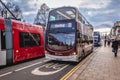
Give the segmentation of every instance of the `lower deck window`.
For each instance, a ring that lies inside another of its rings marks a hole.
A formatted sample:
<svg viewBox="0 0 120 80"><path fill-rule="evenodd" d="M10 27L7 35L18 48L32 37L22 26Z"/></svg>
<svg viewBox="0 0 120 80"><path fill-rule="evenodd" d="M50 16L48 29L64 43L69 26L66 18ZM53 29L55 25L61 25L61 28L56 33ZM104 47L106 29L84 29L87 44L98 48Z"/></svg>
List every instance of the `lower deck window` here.
<svg viewBox="0 0 120 80"><path fill-rule="evenodd" d="M21 32L19 34L20 38L19 42L20 40L20 47L25 47L38 46L40 45L40 35L35 33Z"/></svg>

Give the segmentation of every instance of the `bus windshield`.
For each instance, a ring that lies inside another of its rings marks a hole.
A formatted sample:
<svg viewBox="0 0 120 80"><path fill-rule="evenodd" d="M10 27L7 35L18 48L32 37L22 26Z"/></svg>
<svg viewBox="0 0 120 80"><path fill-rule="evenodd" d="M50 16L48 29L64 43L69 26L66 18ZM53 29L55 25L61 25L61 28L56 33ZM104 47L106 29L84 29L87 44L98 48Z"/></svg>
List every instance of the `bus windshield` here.
<svg viewBox="0 0 120 80"><path fill-rule="evenodd" d="M65 7L67 8L59 8L51 11L49 15L49 21L63 20L70 19L75 19L76 15L75 13L76 13L74 8L69 8Z"/></svg>
<svg viewBox="0 0 120 80"><path fill-rule="evenodd" d="M51 23L49 26L48 36L47 43L49 48L55 50L66 50L70 49L74 46L75 40L75 26L72 25L75 23L69 22L65 22L63 23Z"/></svg>

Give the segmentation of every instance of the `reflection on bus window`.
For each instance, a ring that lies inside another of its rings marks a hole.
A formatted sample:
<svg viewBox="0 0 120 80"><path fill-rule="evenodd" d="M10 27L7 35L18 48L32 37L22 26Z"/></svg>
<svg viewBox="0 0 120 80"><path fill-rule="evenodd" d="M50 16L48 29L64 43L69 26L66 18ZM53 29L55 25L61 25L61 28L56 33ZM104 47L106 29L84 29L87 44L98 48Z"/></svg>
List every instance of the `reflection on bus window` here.
<svg viewBox="0 0 120 80"><path fill-rule="evenodd" d="M49 33L48 40L48 45L50 49L57 50L66 50L70 49L74 46L75 38L75 34L73 32L68 34L64 33Z"/></svg>

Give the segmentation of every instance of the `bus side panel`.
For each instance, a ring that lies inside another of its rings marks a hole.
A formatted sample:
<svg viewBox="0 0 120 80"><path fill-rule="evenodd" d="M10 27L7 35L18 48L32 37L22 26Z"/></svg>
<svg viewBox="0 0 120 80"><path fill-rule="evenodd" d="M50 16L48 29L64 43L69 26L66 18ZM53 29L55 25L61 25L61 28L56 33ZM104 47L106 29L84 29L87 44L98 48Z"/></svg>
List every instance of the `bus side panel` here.
<svg viewBox="0 0 120 80"><path fill-rule="evenodd" d="M21 25L20 23L20 26L18 22L17 27L16 26L15 22L13 25L14 27L13 31L14 30L13 40L14 50L14 62L16 62L29 59L32 58L43 56L44 56L44 42L43 37L44 39L43 35L43 33L42 29L38 29L37 27L37 30L35 26L23 25ZM19 33L22 32L27 32L40 34L40 39L41 43L40 44L42 45L38 46L34 46L30 47L32 46L26 47L20 47L20 37ZM22 28L20 27L23 26ZM31 28L33 29L30 29Z"/></svg>
<svg viewBox="0 0 120 80"><path fill-rule="evenodd" d="M13 29L13 39L14 53L14 62L25 60L27 57L26 58L27 54L27 51L22 49L23 48L20 48L19 34L19 32L23 31L22 32L24 31L24 28L23 23L18 22L20 23L16 22L13 21L13 25L12 23Z"/></svg>
<svg viewBox="0 0 120 80"><path fill-rule="evenodd" d="M80 60L84 57L83 54L84 56L83 50L82 41L82 37L79 36L82 36L82 26L81 22L77 22L77 28L76 41L76 47L77 45L76 50L78 54L77 53L78 57L78 60Z"/></svg>

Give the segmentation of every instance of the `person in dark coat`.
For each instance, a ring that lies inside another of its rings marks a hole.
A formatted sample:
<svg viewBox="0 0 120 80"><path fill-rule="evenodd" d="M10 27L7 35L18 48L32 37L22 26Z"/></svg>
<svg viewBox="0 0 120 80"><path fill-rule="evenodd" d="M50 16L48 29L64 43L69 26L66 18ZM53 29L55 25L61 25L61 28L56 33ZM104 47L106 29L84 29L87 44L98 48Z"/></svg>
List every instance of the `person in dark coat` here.
<svg viewBox="0 0 120 80"><path fill-rule="evenodd" d="M116 39L112 42L112 46L115 57L117 57L118 48L119 44L117 38L114 38Z"/></svg>
<svg viewBox="0 0 120 80"><path fill-rule="evenodd" d="M111 43L110 39L108 39L107 44L109 47L110 45L110 41Z"/></svg>
<svg viewBox="0 0 120 80"><path fill-rule="evenodd" d="M104 43L105 48L106 46L106 44L107 40L105 38Z"/></svg>

